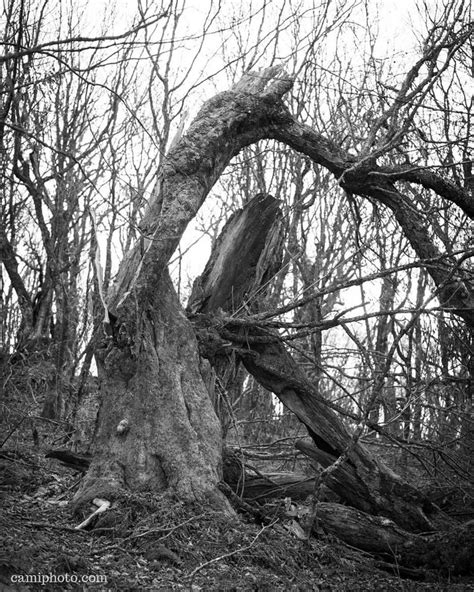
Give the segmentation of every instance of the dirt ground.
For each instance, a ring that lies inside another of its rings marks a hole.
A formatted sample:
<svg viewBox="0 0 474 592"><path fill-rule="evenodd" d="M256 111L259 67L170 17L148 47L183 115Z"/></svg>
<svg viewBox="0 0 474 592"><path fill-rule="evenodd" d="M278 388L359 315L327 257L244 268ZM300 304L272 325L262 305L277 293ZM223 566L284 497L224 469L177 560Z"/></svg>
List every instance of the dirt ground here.
<svg viewBox="0 0 474 592"><path fill-rule="evenodd" d="M0 456L1 498L0 531L0 590L19 590L147 591L188 590L193 592L224 591L397 591L446 590L461 591L474 590L474 578L450 580L433 573L423 583L407 580L380 570L374 558L347 546L323 533L309 542L298 539L275 505L273 524L262 526L241 515L232 520L199 507L190 507L170 498L146 493L139 495L122 495L113 500L112 507L93 522L89 530L75 529L85 516L73 514L70 503L81 475L32 451L2 450Z"/></svg>

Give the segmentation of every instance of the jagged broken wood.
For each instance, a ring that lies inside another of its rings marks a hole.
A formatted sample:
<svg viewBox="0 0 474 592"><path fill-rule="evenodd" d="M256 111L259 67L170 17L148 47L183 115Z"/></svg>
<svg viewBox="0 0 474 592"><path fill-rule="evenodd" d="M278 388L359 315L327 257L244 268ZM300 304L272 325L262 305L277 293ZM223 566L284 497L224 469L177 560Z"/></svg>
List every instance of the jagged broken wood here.
<svg viewBox="0 0 474 592"><path fill-rule="evenodd" d="M387 516L409 530L433 530L434 526L426 514L435 512L435 508L423 495L380 462L358 442L354 442L341 421L313 387L287 350L276 332L256 326L233 323L232 318L223 319L221 314L213 320L212 314L225 307L240 308L249 293L258 294L258 282L262 278L253 278L253 270L274 268L275 254L265 261L271 254L264 248L265 236L272 240L271 226L267 225L262 227L255 223L256 213L264 210L264 205L271 199L258 197L248 204L239 215L226 225L217 241L203 275L196 283L199 287L199 293L195 289L188 305L188 310L193 311L193 321L200 344L200 352L222 373L222 360L229 360L229 345L233 347L234 353L256 380L269 391L273 392L288 409L294 413L307 428L316 449L324 455L323 467L328 466L344 453L348 454L348 459L329 476L327 485L342 499L352 506L365 512ZM259 232L260 249L256 256L253 249L239 248L239 274L228 273L235 263L236 245L252 244L252 232ZM253 215L245 215L251 211Z"/></svg>

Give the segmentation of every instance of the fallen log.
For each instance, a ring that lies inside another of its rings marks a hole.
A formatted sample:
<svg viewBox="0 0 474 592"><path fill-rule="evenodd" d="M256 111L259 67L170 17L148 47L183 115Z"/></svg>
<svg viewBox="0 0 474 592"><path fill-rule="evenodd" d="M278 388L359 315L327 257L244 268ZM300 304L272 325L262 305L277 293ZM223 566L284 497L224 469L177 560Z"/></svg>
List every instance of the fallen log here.
<svg viewBox="0 0 474 592"><path fill-rule="evenodd" d="M48 451L45 455L46 458L50 458L58 460L65 466L80 472L85 473L89 467L92 459L91 455L82 453L76 453L66 449L56 449Z"/></svg>
<svg viewBox="0 0 474 592"><path fill-rule="evenodd" d="M293 500L303 501L314 492L315 478L296 473L266 473L261 477L249 477L237 483L228 483L234 487L236 491L240 491L242 496L249 502L263 502L275 499L283 499L290 496Z"/></svg>
<svg viewBox="0 0 474 592"><path fill-rule="evenodd" d="M387 562L407 568L441 571L445 575L467 575L474 574L474 521L454 528L449 531L425 536L415 534L402 529L389 519L375 516L370 516L358 510L340 504L320 502L316 506L316 518L315 531L319 524L328 532L350 545L381 557Z"/></svg>
<svg viewBox="0 0 474 592"><path fill-rule="evenodd" d="M471 560L474 555L474 521L454 527L447 531L423 535L414 533L402 528L386 517L370 515L354 508L339 503L321 501L315 505L312 521L312 535L319 537L322 529L353 547L374 555L378 560L381 568L411 579L425 579L427 570L441 572L445 575L468 575L474 573L474 565ZM292 520L299 517L302 528L306 530L308 526L304 521L310 517L311 512L308 505L294 503L305 499L314 492L314 480L297 473L266 473L256 477L249 473L240 462L236 455L226 451L225 459L232 462L234 469L239 465L240 471L237 478L237 470L223 471L227 485L242 502L243 510L260 517L265 508L260 509L260 503L290 497L292 502L292 508L285 514Z"/></svg>
<svg viewBox="0 0 474 592"><path fill-rule="evenodd" d="M386 517L371 515L340 503L319 501L315 506L312 521L312 534L317 537L321 535L321 530L336 537L352 547L365 551L376 557L381 568L403 577L414 579L426 579L427 571L451 575L468 575L474 573L474 565L471 560L474 555L474 521L440 532L423 535L414 533L402 528ZM257 520L264 520L268 511L260 504L291 497L291 509L284 513L290 520L300 519L302 529L307 530L308 526L305 522L312 514L308 505L294 503L304 500L313 493L315 480L296 473L266 473L256 477L247 471L237 456L226 451L224 463L224 476L227 486L232 492L231 502L241 510L255 516Z"/></svg>

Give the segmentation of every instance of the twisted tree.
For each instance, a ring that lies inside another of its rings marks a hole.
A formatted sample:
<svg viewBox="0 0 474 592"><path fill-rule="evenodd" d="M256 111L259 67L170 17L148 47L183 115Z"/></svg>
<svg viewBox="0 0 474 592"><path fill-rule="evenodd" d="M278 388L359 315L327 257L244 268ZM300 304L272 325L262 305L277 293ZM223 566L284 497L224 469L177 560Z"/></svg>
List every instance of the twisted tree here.
<svg viewBox="0 0 474 592"><path fill-rule="evenodd" d="M186 499L211 499L225 505L217 489L221 459L219 426L199 371L198 350L192 327L180 306L167 274L166 266L187 225L197 213L210 190L231 160L242 148L265 138L276 139L303 153L332 172L346 191L374 200L391 209L418 256L423 261L436 285L441 306L473 326L473 288L462 264L465 259L441 254L426 230L414 200L404 195L398 184L402 181L427 187L473 216L472 198L467 190L430 171L414 171L410 165L386 166L376 163L380 150L376 147L366 155L357 157L343 150L332 141L299 122L291 115L283 100L294 82L281 67L273 67L260 72L249 72L231 89L216 96L205 104L186 133L168 153L160 171L156 190L140 226L142 235L122 263L107 309L107 338L99 352L102 401L92 465L76 498L77 503L103 492L103 488L149 486L160 490L171 489ZM317 450L336 457L346 454L345 472L356 472L362 483L370 473L374 484L372 503L357 496L365 509L387 514L407 527L407 502L411 509L411 527L421 528L427 525L425 500L410 488L405 489L394 474L382 468L357 444L348 448L350 437L337 420L311 392L305 392L305 382L289 361L279 369L277 382L271 372L273 361L285 359L286 354L277 341L269 350L261 351L261 346L249 343L246 358L247 368L290 407L308 427ZM259 342L258 322L264 315L253 316L255 342Z"/></svg>

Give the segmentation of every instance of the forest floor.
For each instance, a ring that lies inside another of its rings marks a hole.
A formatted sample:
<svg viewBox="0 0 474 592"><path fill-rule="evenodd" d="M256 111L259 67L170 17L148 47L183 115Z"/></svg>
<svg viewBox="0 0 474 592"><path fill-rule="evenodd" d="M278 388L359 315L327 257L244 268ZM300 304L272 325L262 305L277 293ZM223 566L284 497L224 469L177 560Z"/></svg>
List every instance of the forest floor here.
<svg viewBox="0 0 474 592"><path fill-rule="evenodd" d="M80 479L79 474L30 450L0 451L1 500L0 527L0 590L21 590L148 591L187 590L195 592L222 591L371 591L474 590L474 578L446 579L434 574L425 582L414 582L380 570L374 558L325 535L307 541L299 539L280 516L275 505L275 523L264 526L257 525L244 515L231 519L199 507L189 507L169 498L149 494L120 496L111 508L99 517L90 531L75 529L84 517L73 514L70 503Z"/></svg>

